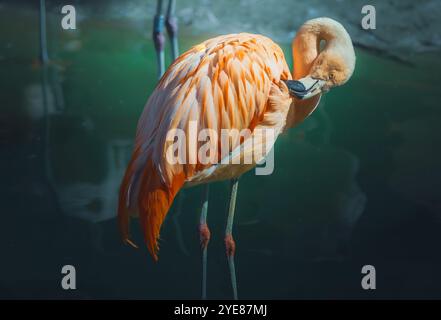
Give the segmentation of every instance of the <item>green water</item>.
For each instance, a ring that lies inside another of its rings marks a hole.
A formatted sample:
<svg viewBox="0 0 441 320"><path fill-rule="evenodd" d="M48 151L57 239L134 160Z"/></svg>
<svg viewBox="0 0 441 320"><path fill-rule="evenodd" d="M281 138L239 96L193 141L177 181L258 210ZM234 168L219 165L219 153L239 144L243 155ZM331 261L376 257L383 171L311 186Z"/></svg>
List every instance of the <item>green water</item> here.
<svg viewBox="0 0 441 320"><path fill-rule="evenodd" d="M162 228L160 260L155 264L144 249L134 250L120 243L115 218L117 190L130 153L137 120L156 82L156 66L149 21L143 31L126 21L101 18L85 20L76 32L63 32L55 15L48 15L49 54L54 61L47 73L47 95L42 90L43 69L38 64L38 12L4 8L0 12L0 58L2 158L2 221L0 225L2 261L0 265L0 297L163 298L196 299L200 297L201 268L197 226L202 188L187 189L177 200ZM440 93L439 85L441 65L434 55L414 56L411 65L405 65L357 49L357 64L355 74L347 85L335 89L324 97L318 110L302 124L279 139L275 148L275 172L268 176L255 176L253 170L240 179L234 233L237 244L237 277L240 298L356 298L441 297L440 210ZM212 236L209 248L208 294L209 298L231 298L223 240L229 183L212 184L208 212ZM361 267L368 263L377 268L377 291L361 290ZM61 290L61 266L73 264L77 270L77 291ZM193 36L184 26L180 39L181 52L209 36ZM142 237L134 221L134 241L142 244ZM285 56L290 57L289 45L284 44Z"/></svg>

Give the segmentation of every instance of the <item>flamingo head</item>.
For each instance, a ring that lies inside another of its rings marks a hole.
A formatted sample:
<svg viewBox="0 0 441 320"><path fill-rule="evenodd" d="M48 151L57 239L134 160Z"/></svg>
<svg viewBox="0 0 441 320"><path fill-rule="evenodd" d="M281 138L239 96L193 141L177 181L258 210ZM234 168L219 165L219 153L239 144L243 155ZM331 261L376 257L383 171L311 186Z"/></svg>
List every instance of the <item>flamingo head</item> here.
<svg viewBox="0 0 441 320"><path fill-rule="evenodd" d="M298 75L299 79L286 81L286 83L291 94L299 99L307 99L319 94L329 91L331 88L342 85L350 79L354 71L356 57L350 36L341 24L329 18L318 18L306 22L302 27L294 41L295 48L293 49L298 60L303 59L298 66L299 70ZM320 43L324 43L322 51L320 48Z"/></svg>

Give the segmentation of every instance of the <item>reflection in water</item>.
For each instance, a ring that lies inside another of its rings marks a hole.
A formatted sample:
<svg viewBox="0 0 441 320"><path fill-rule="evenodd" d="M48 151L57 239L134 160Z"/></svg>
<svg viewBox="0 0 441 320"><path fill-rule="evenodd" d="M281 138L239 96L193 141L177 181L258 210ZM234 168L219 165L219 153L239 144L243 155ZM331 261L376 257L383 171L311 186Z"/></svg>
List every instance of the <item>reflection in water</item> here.
<svg viewBox="0 0 441 320"><path fill-rule="evenodd" d="M438 168L441 161L440 153L436 152L440 145L441 140L440 121L440 117L433 117L421 116L421 117L394 124L391 128L392 133L397 135L401 138L401 142L393 154L394 161L396 165L389 181L392 188L398 191L408 198L417 203L428 207L432 213L441 219L441 205L439 200L441 195L441 172ZM422 153L426 156L421 158Z"/></svg>
<svg viewBox="0 0 441 320"><path fill-rule="evenodd" d="M116 214L119 185L124 173L125 167L128 161L132 146L132 141L128 140L111 140L106 143L104 149L106 163L101 164L107 168L104 178L96 183L76 181L68 184L57 184L57 189L59 193L60 202L64 212L69 215L80 217L88 221L97 222L115 218Z"/></svg>
<svg viewBox="0 0 441 320"><path fill-rule="evenodd" d="M82 181L79 179L69 183L57 181L52 161L56 160L50 155L57 152L52 150L51 137L57 135L56 129L51 123L52 118L56 117L57 121L63 118L64 103L62 89L60 85L58 70L50 66L42 66L43 75L41 84L32 84L26 87L24 94L26 100L25 105L25 110L28 116L35 122L41 120L45 123L44 150L48 154L44 155L47 178L56 194L63 213L93 222L99 222L114 218L116 214L117 202L117 191L131 151L132 143L129 139L113 139L105 141L99 141L100 146L95 146L103 150L103 163L94 165L107 168L103 178L95 182ZM91 139L87 135L94 135L93 122L90 118L79 119L86 132L85 139ZM69 145L77 152L74 157L88 157L81 152L83 145L83 140L75 141L75 145ZM65 159L60 161L75 161L76 159ZM47 76L48 72L52 75L51 80Z"/></svg>
<svg viewBox="0 0 441 320"><path fill-rule="evenodd" d="M51 87L47 86L46 89L46 107L44 106L43 91L43 85L40 83L33 83L24 88L23 96L25 100L24 103L24 112L31 120L36 122L43 119L46 115L46 109L48 114L54 114L56 111L56 107L55 98Z"/></svg>

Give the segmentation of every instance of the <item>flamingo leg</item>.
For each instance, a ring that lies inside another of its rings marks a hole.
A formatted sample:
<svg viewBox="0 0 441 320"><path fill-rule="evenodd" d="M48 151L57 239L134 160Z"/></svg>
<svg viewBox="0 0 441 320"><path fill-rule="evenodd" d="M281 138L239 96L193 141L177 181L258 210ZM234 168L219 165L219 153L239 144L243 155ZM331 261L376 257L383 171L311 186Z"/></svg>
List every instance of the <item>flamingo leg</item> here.
<svg viewBox="0 0 441 320"><path fill-rule="evenodd" d="M166 20L166 27L170 40L172 50L171 54L172 60L173 61L177 58L179 54L178 39L177 35L178 31L178 22L177 18L174 13L175 11L175 7L176 1L174 0L169 0L167 11Z"/></svg>
<svg viewBox="0 0 441 320"><path fill-rule="evenodd" d="M202 249L202 298L204 301L207 297L206 293L207 273L207 251L208 243L210 239L210 231L207 224L208 197L209 195L209 186L207 183L204 187L202 205L199 228L201 249Z"/></svg>
<svg viewBox="0 0 441 320"><path fill-rule="evenodd" d="M229 269L234 300L238 300L237 289L237 285L235 267L234 258L236 246L232 234L232 232L234 217L236 201L238 185L238 178L236 178L231 180L231 191L227 222L224 241L225 241L227 259L228 261Z"/></svg>
<svg viewBox="0 0 441 320"><path fill-rule="evenodd" d="M164 25L164 17L162 14L162 0L157 0L157 8L156 13L154 18L153 33L153 38L157 57L158 75L158 79L161 78L165 71L164 43L164 37L163 33Z"/></svg>

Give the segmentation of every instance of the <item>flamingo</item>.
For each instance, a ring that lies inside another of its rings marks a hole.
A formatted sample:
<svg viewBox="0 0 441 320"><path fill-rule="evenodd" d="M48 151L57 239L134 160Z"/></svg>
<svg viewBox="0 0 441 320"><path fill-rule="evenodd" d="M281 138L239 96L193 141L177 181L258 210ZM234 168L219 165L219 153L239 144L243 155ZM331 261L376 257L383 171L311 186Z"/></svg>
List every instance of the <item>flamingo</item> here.
<svg viewBox="0 0 441 320"><path fill-rule="evenodd" d="M234 259L236 247L232 232L239 178L242 174L255 166L258 161L248 164L220 161L223 155L219 152L214 153L216 162L205 163L198 159L193 163L170 162L165 154L170 144L166 136L171 130L180 129L185 133L187 146L192 143L189 136L190 122L195 122L198 130L211 129L220 137L222 129L250 129L251 135L228 145L227 160L253 152L254 144L248 143L257 133L259 129L272 129L276 137L301 122L315 110L322 94L347 82L352 75L355 67L355 54L350 36L341 24L329 18L317 18L308 21L301 26L292 43L294 66L291 74L280 47L270 39L262 35L245 33L223 35L207 40L185 52L172 63L160 80L145 106L138 123L133 152L121 184L119 195L118 222L123 241L137 248L130 237L129 226L131 216L139 218L146 246L154 260L158 260L158 241L161 225L176 195L182 188L204 184L204 197L199 224L199 231L202 254L202 298L206 299L207 259L207 249L210 238L210 232L207 222L208 200L208 183L221 180L231 180L229 205L224 239L234 300L238 298Z"/></svg>

